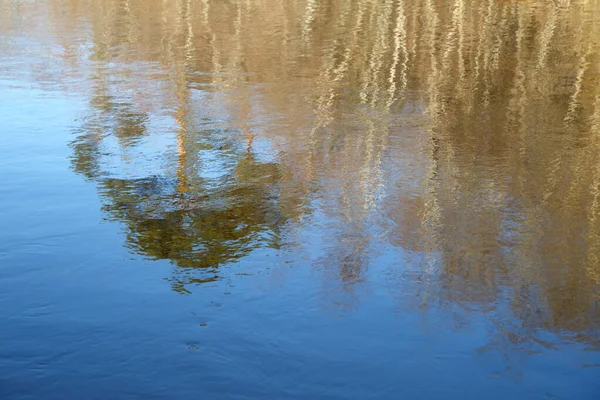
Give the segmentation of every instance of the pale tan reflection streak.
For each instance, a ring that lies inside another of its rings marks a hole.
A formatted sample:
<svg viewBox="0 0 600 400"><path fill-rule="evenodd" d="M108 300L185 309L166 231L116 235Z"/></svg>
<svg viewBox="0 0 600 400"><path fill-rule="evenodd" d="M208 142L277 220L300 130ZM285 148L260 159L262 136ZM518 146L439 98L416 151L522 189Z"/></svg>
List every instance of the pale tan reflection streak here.
<svg viewBox="0 0 600 400"><path fill-rule="evenodd" d="M248 154L251 152L252 144L254 139L254 135L251 130L248 123L250 116L251 107L250 102L250 90L245 71L242 67L242 63L244 59L243 43L244 37L243 29L242 6L238 4L236 18L234 24L234 32L235 52L232 61L232 67L233 79L236 83L234 87L238 89L231 92L234 98L230 101L234 104L237 111L234 115L237 121L236 123L242 131L246 139L246 150Z"/></svg>
<svg viewBox="0 0 600 400"><path fill-rule="evenodd" d="M423 1L421 0L416 1L404 2L404 7L406 27L406 45L409 50L408 51L406 59L407 67L407 75L409 65L417 64L417 53L419 42L419 36L417 33L420 26L419 22L420 16L423 12Z"/></svg>
<svg viewBox="0 0 600 400"><path fill-rule="evenodd" d="M352 60L355 53L359 38L359 34L364 30L364 17L367 1L359 1L358 5L358 9L356 13L356 19L353 26L349 27L351 30L351 39L349 45L346 46L342 59L337 68L334 69L333 74L333 78L334 82L340 82L346 75L348 71L350 63Z"/></svg>
<svg viewBox="0 0 600 400"><path fill-rule="evenodd" d="M425 265L423 267L424 271L429 275L433 275L439 266L441 249L441 239L439 234L442 225L441 218L441 208L439 203L438 194L440 189L439 170L439 140L432 135L428 142L427 149L429 161L426 171L424 182L425 190L423 194L423 212L421 218L421 235L424 239L423 245ZM425 297L422 301L426 302Z"/></svg>
<svg viewBox="0 0 600 400"><path fill-rule="evenodd" d="M588 229L590 238L596 238L596 240L591 240L588 246L586 257L588 275L598 284L600 284L600 220L599 216L600 206L600 93L596 98L594 114L590 117L592 140L591 144L594 148L590 156L593 167L594 175L589 185L589 190L591 198L588 214Z"/></svg>
<svg viewBox="0 0 600 400"><path fill-rule="evenodd" d="M588 248L586 256L587 262L587 268L588 273L594 280L596 284L600 284L600 255L600 220L599 216L600 212L600 93L597 94L594 106L594 112L590 118L592 135L593 139L592 144L594 148L595 157L592 165L595 164L594 172L594 176L589 187L592 198L588 216L589 222L589 235L598 239L592 240Z"/></svg>
<svg viewBox="0 0 600 400"><path fill-rule="evenodd" d="M186 0L185 21L186 26L185 45L185 53L186 67L192 65L195 60L194 35L193 25L192 4L192 0Z"/></svg>
<svg viewBox="0 0 600 400"><path fill-rule="evenodd" d="M280 12L283 17L282 20L282 29L281 40L280 44L282 51L282 60L285 64L285 67L289 68L290 64L288 62L292 57L289 44L291 39L290 21L287 14L287 10L286 3L281 2L280 5Z"/></svg>
<svg viewBox="0 0 600 400"><path fill-rule="evenodd" d="M124 11L125 17L127 21L127 41L130 43L135 43L139 35L137 23L138 22L134 14L131 9L130 0L125 0L123 4Z"/></svg>
<svg viewBox="0 0 600 400"><path fill-rule="evenodd" d="M115 19L118 13L118 9L116 9L114 2L110 2L106 5L108 17L109 18L101 19L98 28L100 39L98 41L100 46L96 46L101 50L95 53L98 54L98 58L102 60L108 60L111 56L113 41L117 34L117 28L116 24L111 23L113 19Z"/></svg>
<svg viewBox="0 0 600 400"><path fill-rule="evenodd" d="M568 110L566 115L564 119L565 124L569 124L573 123L577 116L578 111L580 107L580 99L582 88L583 79L586 72L589 66L588 60L592 52L592 47L590 42L587 47L586 51L582 53L577 71L577 75L574 86L574 92L570 100Z"/></svg>
<svg viewBox="0 0 600 400"><path fill-rule="evenodd" d="M495 9L499 8L500 16L500 20L497 24L498 29L494 36L495 38L493 49L489 57L489 64L490 74L497 74L502 65L501 64L501 57L506 45L505 40L512 35L512 24L514 24L514 14L515 12L520 15L521 11L520 6L502 3Z"/></svg>
<svg viewBox="0 0 600 400"><path fill-rule="evenodd" d="M555 31L558 18L558 10L556 5L554 1L549 1L550 7L549 15L540 35L539 46L539 52L537 66L538 69L541 70L546 66L547 59L550 46Z"/></svg>
<svg viewBox="0 0 600 400"><path fill-rule="evenodd" d="M450 87L457 82L451 60L451 55L456 54L457 63L460 58L460 49L457 36L461 20L463 0L456 0L453 6L452 18L450 24L449 31L443 44L443 50L441 58L441 65L437 72L436 83L434 84L435 94L430 96L436 100L430 103L432 120L435 125L438 121L441 122L437 127L441 132L444 128L444 117L447 112L446 104L451 101L446 94ZM455 150L453 146L444 146L443 156L444 165L450 172L448 179L450 192L452 199L457 200L460 184L458 178L460 174L456 161ZM454 85L453 95L458 98L461 94ZM442 136L438 138L442 144L444 139ZM439 93L444 93L441 99ZM460 75L460 68L458 72Z"/></svg>
<svg viewBox="0 0 600 400"><path fill-rule="evenodd" d="M425 264L423 268L426 274L432 275L439 266L441 249L441 239L439 233L441 229L441 208L439 203L438 194L440 186L439 175L440 170L439 163L440 138L437 136L440 112L438 87L437 44L437 35L439 20L435 7L432 0L425 0L425 11L427 31L426 44L430 61L430 76L428 80L428 114L431 120L430 125L426 130L428 137L426 149L429 162L427 166L424 180L423 207L423 213L421 217L421 235L424 239L424 256ZM422 300L422 308L427 304L428 290L425 290L425 295Z"/></svg>
<svg viewBox="0 0 600 400"><path fill-rule="evenodd" d="M335 90L337 85L344 77L347 67L347 58L344 59L337 68L335 67L336 57L338 56L339 42L340 39L334 37L330 39L330 44L324 51L324 61L317 79L317 88L322 94L317 98L315 111L317 118L317 123L315 129L327 126L331 122L333 118L331 114L333 109L333 103L335 96ZM351 2L345 2L334 26L336 32L345 30L347 26L347 20L351 10ZM351 52L355 44L355 41L345 50ZM312 144L315 130L313 129L310 136ZM355 35L357 35L356 28L354 29ZM360 12L358 17L361 18Z"/></svg>
<svg viewBox="0 0 600 400"><path fill-rule="evenodd" d="M324 55L325 59L321 71L317 80L317 88L321 93L316 102L316 110L315 108L316 120L315 124L311 129L308 136L308 147L310 151L310 155L307 168L309 181L314 178L314 154L317 144L316 135L319 130L328 126L333 119L332 112L336 86L343 80L347 72L350 61L357 43L360 31L362 27L362 22L366 1L359 0L359 7L357 15L356 23L352 29L352 39L348 47L346 47L343 58L337 68L335 66L335 59L338 49L337 42L337 38L331 39L330 45ZM338 29L346 27L346 22L351 10L351 2L346 2L336 25Z"/></svg>
<svg viewBox="0 0 600 400"><path fill-rule="evenodd" d="M383 132L377 132L373 117L364 112L360 119L366 123L366 135L365 142L359 136L357 144L347 143L344 147L344 176L351 177L353 173L351 166L356 161L356 155L351 149L361 149L361 144L365 143L365 161L362 169L361 178L358 183L363 194L360 198L365 200L362 205L363 211L356 215L353 211L353 199L355 195L352 188L354 182L346 177L342 190L342 201L344 208L344 214L348 218L353 231L349 236L353 238L349 244L352 252L345 251L347 260L342 260L342 274L352 281L362 275L359 271L363 268L361 259L369 241L362 226L367 211L374 205L377 188L377 181L381 174L380 165L380 153L373 149L376 145L375 138L378 133L383 135ZM364 16L369 2L362 0L358 2L355 21L349 20L347 25L351 32L350 42L345 46L341 62L331 72L333 85L331 85L326 102L319 101L318 105L326 104L327 109L333 106L332 101L335 95L335 86L345 78L354 55L361 33L366 33L364 29ZM345 23L347 19L345 14L349 14L350 8L346 8L343 18ZM372 160L375 152L377 160ZM380 134L379 139L383 139Z"/></svg>
<svg viewBox="0 0 600 400"><path fill-rule="evenodd" d="M397 98L404 99L405 92L407 84L407 68L408 58L406 40L406 18L405 13L404 0L396 0L396 20L393 33L394 35L394 42L392 59L393 59L389 74L389 87L388 91L389 97L386 105L388 110ZM399 63L401 67L400 78L400 86L398 90L399 94L396 98L397 85L396 78L397 70Z"/></svg>
<svg viewBox="0 0 600 400"><path fill-rule="evenodd" d="M497 21L491 22L494 26L492 33L492 42L491 49L486 56L486 83L487 83L484 101L485 108L487 109L491 100L491 90L494 85L498 85L498 82L491 82L500 73L502 65L501 62L501 57L506 56L505 52L508 51L505 41L507 37L513 37L515 34L512 29L516 21L517 15L521 15L521 5L494 1L494 6L492 10L492 18Z"/></svg>
<svg viewBox="0 0 600 400"><path fill-rule="evenodd" d="M582 87L585 75L590 65L589 60L592 54L592 43L588 43L585 50L580 57L574 87L574 91L570 99L566 115L563 120L566 129L569 129L576 121L578 117L580 106L580 98L582 91ZM548 183L544 192L543 200L545 204L550 196L556 192L556 187L560 178L559 173L567 155L567 150L573 142L568 138L563 141L564 145L556 159L553 163L553 168L550 173ZM581 156L575 160L575 170L573 182L564 199L567 204L574 195L576 185L578 184L581 178L580 164ZM582 27L580 32L584 30L590 30L593 28L588 24ZM581 33L577 37L582 37Z"/></svg>
<svg viewBox="0 0 600 400"><path fill-rule="evenodd" d="M379 9L379 5L370 4L369 20L367 25L371 30L375 25L375 43L372 44L365 40L365 45L363 45L364 59L368 60L368 66L362 76L363 83L359 95L362 103L366 104L368 100L369 90L370 86L374 83L372 81L374 77L376 65L381 59L381 46L385 45L382 41L382 27L378 24L379 20L378 16L381 14L377 12ZM386 0L382 8L383 10L389 9L389 1ZM365 37L371 40L371 35Z"/></svg>
<svg viewBox="0 0 600 400"><path fill-rule="evenodd" d="M482 34L477 36L477 52L475 58L474 77L475 85L478 85L480 89L483 85L483 108L486 109L489 105L489 95L490 85L489 78L487 73L489 64L486 52L487 49L492 48L493 30L493 20L495 1L493 0L487 0L487 3L483 2L480 7L481 21L481 26Z"/></svg>
<svg viewBox="0 0 600 400"><path fill-rule="evenodd" d="M584 78L587 70L592 66L589 60L593 57L592 44L591 42L587 44L587 49L580 59L579 69L575 83L575 91L571 97L567 113L564 119L565 129L577 129L577 123L581 123L581 116L583 105L579 98L582 93L584 84L590 84L593 82L584 82ZM585 172L589 167L590 159L592 151L587 149L581 151L578 157L575 156L572 182L564 198L564 202L566 206L575 202L577 197L578 189L583 187L582 184L585 178ZM592 137L591 141L596 145L600 143L595 143L594 126L595 117L593 113L590 119ZM561 160L567 155L564 149L560 154ZM588 25L587 29L593 32L593 27ZM567 145L572 146L572 139ZM552 183L556 186L556 178ZM595 104L594 112L597 112ZM591 74L595 73L592 69ZM589 147L597 147L592 145Z"/></svg>
<svg viewBox="0 0 600 400"><path fill-rule="evenodd" d="M185 39L184 43L183 54L175 56L175 72L177 107L175 114L175 118L178 126L177 136L178 162L177 171L178 181L177 190L181 193L185 193L189 191L189 184L187 174L188 165L187 164L188 154L187 149L188 135L189 101L190 95L186 72L188 65L192 63L194 59L194 52L192 48L193 39L194 35L191 23L191 5L190 0L178 0L176 4L177 10L177 16L176 33L184 35Z"/></svg>
<svg viewBox="0 0 600 400"><path fill-rule="evenodd" d="M386 118L379 115L374 117L372 113L364 112L361 119L365 121L366 129L364 133L364 159L360 182L364 200L363 207L366 211L375 207L383 185L381 163L381 158L388 131L386 124ZM384 61L388 47L385 37L390 28L393 2L388 0L382 9L374 7L370 10L375 14L374 21L377 26L375 42L373 49L373 54L369 61L369 67L363 81L367 84L363 88L369 92L371 97L370 107L375 107L379 99L379 75L384 72ZM347 62L358 37L358 29L365 7L359 7L358 23L354 29L355 35L351 44L345 54L346 56L339 67L335 69L333 83L340 81L346 69ZM326 104L320 103L319 106L329 110L332 105L333 93L333 87L330 86ZM345 15L349 9L345 9L342 15L345 22ZM326 65L325 71L332 70L330 66ZM360 96L366 100L364 91Z"/></svg>
<svg viewBox="0 0 600 400"><path fill-rule="evenodd" d="M590 209L590 222L595 223L598 218L600 203L600 94L596 96L596 100L594 106L594 112L590 118L591 126L591 130L593 141L591 146L595 151L597 155L596 162L596 173L589 189L593 196L593 197Z"/></svg>
<svg viewBox="0 0 600 400"><path fill-rule="evenodd" d="M462 33L462 19L464 15L464 5L463 0L456 0L453 6L452 17L450 24L450 30L446 37L445 46L446 48L444 54L443 52L442 65L443 71L448 71L450 67L451 69L450 60L452 53L456 52L457 58L459 65L458 67L459 75L462 78L464 74L464 65L460 65L462 61L462 42L458 40Z"/></svg>
<svg viewBox="0 0 600 400"><path fill-rule="evenodd" d="M222 84L222 66L220 60L221 55L218 47L216 44L217 38L211 27L210 18L210 0L202 0L202 10L203 24L206 30L209 37L209 42L212 58L211 56L212 65L211 78L211 82L218 85Z"/></svg>
<svg viewBox="0 0 600 400"><path fill-rule="evenodd" d="M457 26L458 44L457 48L458 54L458 61L459 65L458 67L461 84L465 84L464 83L466 79L465 39L465 24L467 23L466 19L467 17L465 7L464 0L460 0L457 5L457 11L456 9L457 16L456 20Z"/></svg>
<svg viewBox="0 0 600 400"><path fill-rule="evenodd" d="M172 3L168 0L162 0L161 7L161 19L162 25L161 30L163 34L161 38L161 54L165 54L164 61L166 63L173 59L173 54L171 46L172 40L172 36L167 33L171 31L171 24L168 16L169 4Z"/></svg>
<svg viewBox="0 0 600 400"><path fill-rule="evenodd" d="M385 53L387 52L389 26L391 21L392 4L392 0L385 0L384 3L373 6L372 17L374 20L373 25L375 25L375 42L370 50L369 58L369 65L363 80L363 84L360 93L361 102L366 104L368 101L372 106L378 101L379 84L378 80L381 70ZM365 50L368 48L365 45ZM369 101L369 97L372 99Z"/></svg>
<svg viewBox="0 0 600 400"><path fill-rule="evenodd" d="M304 15L302 21L302 41L305 46L308 46L310 42L310 33L312 29L312 25L316 15L317 7L318 9L318 4L317 0L307 0L307 3Z"/></svg>
<svg viewBox="0 0 600 400"><path fill-rule="evenodd" d="M528 147L529 132L530 128L527 123L528 105L530 101L529 92L526 84L531 65L526 54L526 42L528 38L530 17L528 4L522 4L514 8L517 27L515 34L516 39L515 66L515 76L512 87L509 92L510 98L507 111L507 127L512 130L516 138L517 147L511 162L514 166L515 170L517 188L522 196L526 198L527 179L520 171L525 164L528 156L532 150ZM516 292L526 291L530 284L545 288L548 284L544 276L536 276L535 272L541 267L541 261L539 245L544 231L543 220L543 209L538 206L525 209L522 221L523 230L518 244L515 250L515 259L518 265L514 272L517 277L514 284Z"/></svg>
<svg viewBox="0 0 600 400"><path fill-rule="evenodd" d="M577 171L580 175L586 175L586 167L590 164L593 175L588 188L591 198L588 214L588 228L589 242L586 256L587 266L586 270L591 279L598 285L600 285L600 191L600 56L599 52L600 46L598 39L600 32L600 21L596 17L600 10L600 2L586 2L587 7L583 17L587 17L588 28L591 32L589 37L593 38L587 46L595 50L590 56L590 80L594 83L595 95L593 110L590 114L589 121L591 138L588 152L590 161ZM582 108L586 103L582 102ZM600 297L599 292L596 297Z"/></svg>
<svg viewBox="0 0 600 400"><path fill-rule="evenodd" d="M515 72L512 86L509 93L510 95L507 110L507 127L512 130L517 138L517 151L513 152L515 160L514 164L516 168L521 168L524 163L527 151L527 143L526 139L527 129L524 122L524 116L528 99L526 93L525 84L527 67L524 52L524 41L526 37L527 27L524 13L520 7L516 8L517 30L515 33L516 45L515 57L516 61ZM525 183L521 174L518 174L518 184L522 194L524 190Z"/></svg>
<svg viewBox="0 0 600 400"><path fill-rule="evenodd" d="M581 130L583 122L581 118L586 109L583 98L585 92L589 96L590 88L598 89L598 84L593 84L595 71L590 71L590 60L595 52L590 50L593 45L587 39L599 36L594 33L595 28L588 23L597 19L593 18L586 23L580 24L574 35L574 51L580 55L579 60L574 69L576 73L573 85L568 89L571 93L561 128L563 132L556 146L556 151L548 153L558 153L551 160L539 210L553 209L554 219L574 219L570 214L576 214L586 202L585 181L589 179L592 171L592 181L597 183L598 167L592 167L599 162L598 144L594 130L593 116L591 120L590 136L584 148L578 149L577 131ZM590 210L587 226L585 260L572 260L572 268L576 269L585 265L588 277L594 282L598 283L598 261L597 257L599 246L598 226ZM569 248L574 252L578 242L565 237L565 241L557 251L558 254L568 254ZM580 13L585 16L587 10L569 10L569 4L562 4L561 17ZM568 176L571 182L566 191L560 186ZM574 282L582 277L574 278L571 272L567 272L568 282ZM595 199L592 182L591 198L590 202L593 210ZM560 204L560 209L555 209L555 204ZM538 227L541 218L536 221ZM574 224L573 229L579 228ZM591 3L584 3L585 7Z"/></svg>
<svg viewBox="0 0 600 400"><path fill-rule="evenodd" d="M381 170L381 153L378 144L379 140L384 139L385 133L381 131L372 117L365 117L366 127L365 154L361 176L360 185L362 189L362 197L364 200L363 207L366 211L371 209L375 206L377 190L381 185Z"/></svg>
<svg viewBox="0 0 600 400"><path fill-rule="evenodd" d="M1 13L0 16L0 20L4 21L2 27L6 28L9 24L8 21L13 21L16 15L23 14L18 12L18 9L21 3L13 0L0 0L0 9ZM0 28L0 32L5 30Z"/></svg>
<svg viewBox="0 0 600 400"><path fill-rule="evenodd" d="M439 108L437 84L438 84L438 77L437 44L437 37L439 26L439 18L432 0L425 0L425 10L427 33L425 36L425 44L430 62L430 66L429 75L426 79L428 84L427 91L429 98L428 112L431 117L438 112Z"/></svg>

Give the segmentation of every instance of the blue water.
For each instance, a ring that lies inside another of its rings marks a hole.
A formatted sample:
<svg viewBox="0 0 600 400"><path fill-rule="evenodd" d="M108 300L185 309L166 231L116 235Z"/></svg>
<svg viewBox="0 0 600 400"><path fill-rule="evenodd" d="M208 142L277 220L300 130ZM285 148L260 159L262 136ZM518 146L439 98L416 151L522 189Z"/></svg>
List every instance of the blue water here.
<svg viewBox="0 0 600 400"><path fill-rule="evenodd" d="M583 274L580 249L568 241L538 258L527 256L529 247L547 249L544 221L565 221L551 203L530 204L526 188L509 199L500 196L498 233L488 234L487 205L479 205L487 180L501 182L505 173L496 156L483 157L480 168L459 163L455 174L465 195L443 191L453 167L441 166L436 178L428 178L419 131L411 130L422 111L416 98L407 123L402 110L375 117L352 104L342 104L332 128L323 128L324 143L309 149L318 160L309 165L304 152L314 138L291 128L286 112L260 103L278 86L270 82L207 89L190 83L183 95L159 61L133 68L135 79L107 60L95 61L88 55L96 10L87 2L81 2L79 30L62 30L63 21L49 1L26 3L17 15L26 17L2 28L5 55L0 61L0 399L398 399L597 399L600 395L598 282L587 276L571 287L562 268ZM454 210L435 223L418 209L419 199L428 197L422 182L440 178L439 207ZM351 169L381 145L377 138L358 143L356 131L366 136L371 125L393 127L386 144L365 169ZM464 246L463 260L476 253L483 270L448 266L454 261L443 254L447 246ZM291 104L302 104L307 89L294 86L296 77L290 76L286 92ZM577 212L573 212L573 225L564 228L591 249L593 236L580 236ZM342 161L339 134L359 152ZM97 105L99 86L116 105ZM528 230L530 210L538 210L542 222ZM55 46L77 51L75 66ZM246 95L250 111L238 111L236 101ZM118 86L120 81L141 92L133 94ZM420 247L429 237L441 247ZM193 66L186 64L188 82L193 82ZM185 107L177 106L176 97L188 96ZM528 222L515 227L514 213ZM421 234L420 225L438 233ZM394 217L390 209L401 209L401 217ZM159 97L173 89L173 98Z"/></svg>

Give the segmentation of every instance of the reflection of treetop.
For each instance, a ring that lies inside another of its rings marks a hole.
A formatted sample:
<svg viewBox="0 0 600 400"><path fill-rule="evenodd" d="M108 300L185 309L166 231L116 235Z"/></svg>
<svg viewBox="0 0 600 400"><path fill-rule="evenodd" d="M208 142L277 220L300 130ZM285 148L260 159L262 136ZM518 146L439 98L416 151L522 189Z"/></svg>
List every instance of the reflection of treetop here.
<svg viewBox="0 0 600 400"><path fill-rule="evenodd" d="M153 175L126 179L114 177L105 170L116 155L118 164L122 163L126 153L135 149L139 139L145 135L147 116L141 113L130 112L131 106L126 103L115 103L107 96L93 98L92 105L97 111L87 121L72 144L74 150L73 165L77 171L98 182L105 210L111 217L127 225L127 244L135 251L156 259L168 259L185 268L213 268L241 257L258 246L277 246L280 225L287 219L278 205L278 183L281 177L278 164L257 161L253 155L242 148L226 145L237 132L202 131L192 136L185 127L185 132L179 131L178 136L183 142L176 156L176 175ZM219 164L220 160L230 167L220 172L216 183L199 175L205 161L198 158L198 153L212 151L218 158L209 162ZM120 150L110 151L103 147L106 140L113 138L117 139ZM157 162L164 163L168 156L165 151ZM216 140L212 136L228 136L228 139Z"/></svg>
<svg viewBox="0 0 600 400"><path fill-rule="evenodd" d="M203 196L202 192L182 195L177 192L176 181L154 177L149 179L131 180L107 179L102 181L100 190L104 198L108 200L105 209L113 218L126 223L128 230L128 244L138 251L151 257L174 260L181 267L217 267L242 256L261 243L277 246L278 225L281 219L276 203L272 200L273 193L272 182L264 181L239 186L233 182L229 183L227 188Z"/></svg>
<svg viewBox="0 0 600 400"><path fill-rule="evenodd" d="M219 189L202 191L202 185L191 192L179 193L177 179L154 176L140 179L126 179L108 178L100 179L100 190L107 203L105 208L113 218L125 222L129 228L129 244L153 257L174 259L181 267L206 267L215 266L240 256L250 248L252 243L262 242L269 236L269 244L275 244L277 227L282 218L276 204L277 193L276 184L279 178L277 164L255 162L249 154L238 159L235 169L221 180ZM85 166L85 172L95 169L89 160L98 158L92 145L79 139L75 144L74 166L90 163Z"/></svg>

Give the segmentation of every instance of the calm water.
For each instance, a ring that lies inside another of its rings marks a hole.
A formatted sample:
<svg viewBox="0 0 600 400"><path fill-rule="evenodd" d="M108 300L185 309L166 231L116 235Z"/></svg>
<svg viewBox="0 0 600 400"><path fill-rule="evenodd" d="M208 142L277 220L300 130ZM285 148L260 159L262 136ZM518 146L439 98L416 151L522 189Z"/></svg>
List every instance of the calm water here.
<svg viewBox="0 0 600 400"><path fill-rule="evenodd" d="M102 0L0 0L0 399L569 399L600 399L600 0Z"/></svg>

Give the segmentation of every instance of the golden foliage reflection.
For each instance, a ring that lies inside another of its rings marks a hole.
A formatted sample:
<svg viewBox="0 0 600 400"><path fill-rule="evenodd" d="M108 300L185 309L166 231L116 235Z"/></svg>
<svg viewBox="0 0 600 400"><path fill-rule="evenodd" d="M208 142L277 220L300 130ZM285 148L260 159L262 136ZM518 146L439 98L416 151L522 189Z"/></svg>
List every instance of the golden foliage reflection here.
<svg viewBox="0 0 600 400"><path fill-rule="evenodd" d="M176 290L189 290L188 284L219 278L219 266L240 259L257 246L284 247L286 234L302 229L306 221L322 226L331 242L312 263L346 290L363 281L382 249L402 249L406 266L391 265L400 286L408 275L412 282L397 289L407 301L419 298L420 308L450 303L492 311L503 302L524 325L591 337L600 323L600 1L434 0L320 0L266 1L158 0L50 1L42 13L51 23L35 25L40 10L31 2L1 1L5 31L29 13L33 31L53 36L63 60L61 77L52 78L87 95L90 109L73 144L73 168L98 183L107 213L127 226L127 245L150 257L170 259L176 264L173 280ZM29 73L46 82L49 78L33 63Z"/></svg>

